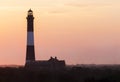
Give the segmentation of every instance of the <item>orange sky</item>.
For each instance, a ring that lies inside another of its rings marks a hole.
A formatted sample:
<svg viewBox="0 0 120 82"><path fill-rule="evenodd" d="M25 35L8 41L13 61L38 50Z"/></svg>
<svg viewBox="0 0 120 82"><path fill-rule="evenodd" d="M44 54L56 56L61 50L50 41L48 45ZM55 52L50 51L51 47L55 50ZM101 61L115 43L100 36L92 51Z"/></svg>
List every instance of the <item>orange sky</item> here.
<svg viewBox="0 0 120 82"><path fill-rule="evenodd" d="M120 1L118 0L83 0L43 0L45 1L39 0L0 0L0 34L1 39L0 42L0 64L17 64L22 65L25 63L26 49L26 21L27 12L31 7L33 11L35 19L35 41L36 59L47 60L51 56L56 56L60 59L65 59L67 64L116 64L120 64L120 22Z"/></svg>

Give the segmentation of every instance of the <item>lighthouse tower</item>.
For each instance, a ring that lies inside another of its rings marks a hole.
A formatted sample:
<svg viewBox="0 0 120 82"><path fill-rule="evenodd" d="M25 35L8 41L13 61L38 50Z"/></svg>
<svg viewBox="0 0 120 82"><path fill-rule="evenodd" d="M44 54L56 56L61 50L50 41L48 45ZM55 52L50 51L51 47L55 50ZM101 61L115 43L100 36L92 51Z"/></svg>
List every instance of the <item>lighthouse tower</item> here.
<svg viewBox="0 0 120 82"><path fill-rule="evenodd" d="M28 14L26 18L27 20L27 43L26 56L26 63L28 63L34 61L35 61L35 55L34 42L34 22L33 11L30 9L28 12Z"/></svg>

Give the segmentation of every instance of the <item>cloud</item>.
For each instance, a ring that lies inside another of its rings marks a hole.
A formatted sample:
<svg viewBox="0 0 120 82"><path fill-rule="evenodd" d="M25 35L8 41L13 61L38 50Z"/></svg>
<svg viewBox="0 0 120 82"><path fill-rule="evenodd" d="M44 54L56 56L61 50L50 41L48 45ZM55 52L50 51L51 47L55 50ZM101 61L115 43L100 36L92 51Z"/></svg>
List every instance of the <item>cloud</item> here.
<svg viewBox="0 0 120 82"><path fill-rule="evenodd" d="M52 10L47 13L49 13L58 14L67 12L67 11L63 9L64 10L60 9L56 9L58 10Z"/></svg>
<svg viewBox="0 0 120 82"><path fill-rule="evenodd" d="M74 3L70 3L66 4L63 5L67 6L78 7L88 7L90 5L86 4Z"/></svg>
<svg viewBox="0 0 120 82"><path fill-rule="evenodd" d="M83 3L77 2L79 3L75 2L73 3L71 2L66 2L68 3L63 3L56 6L50 7L49 6L47 13L54 14L59 14L71 12L75 12L77 10L78 11L77 7L78 8L85 8L86 9L87 8L92 9L102 7L112 7L113 4L107 3Z"/></svg>
<svg viewBox="0 0 120 82"><path fill-rule="evenodd" d="M69 4L64 4L65 6L72 7L79 7L83 8L88 7L99 7L112 6L112 4L102 3L67 3Z"/></svg>

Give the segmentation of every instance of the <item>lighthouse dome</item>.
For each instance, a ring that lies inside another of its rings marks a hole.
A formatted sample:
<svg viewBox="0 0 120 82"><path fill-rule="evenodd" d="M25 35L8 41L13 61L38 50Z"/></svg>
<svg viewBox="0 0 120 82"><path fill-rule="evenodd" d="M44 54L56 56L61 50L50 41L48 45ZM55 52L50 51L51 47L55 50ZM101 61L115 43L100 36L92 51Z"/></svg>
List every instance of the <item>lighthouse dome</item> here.
<svg viewBox="0 0 120 82"><path fill-rule="evenodd" d="M28 12L33 12L30 8Z"/></svg>
<svg viewBox="0 0 120 82"><path fill-rule="evenodd" d="M30 9L29 8L28 15L33 15L33 11Z"/></svg>

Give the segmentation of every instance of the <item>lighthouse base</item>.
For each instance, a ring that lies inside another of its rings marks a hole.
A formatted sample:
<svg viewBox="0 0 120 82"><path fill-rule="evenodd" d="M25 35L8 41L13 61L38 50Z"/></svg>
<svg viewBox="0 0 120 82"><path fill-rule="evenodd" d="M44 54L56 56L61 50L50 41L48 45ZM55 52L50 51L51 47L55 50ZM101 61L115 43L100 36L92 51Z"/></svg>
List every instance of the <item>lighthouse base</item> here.
<svg viewBox="0 0 120 82"><path fill-rule="evenodd" d="M66 65L65 66L65 61L63 60L59 60L55 58L52 58L52 56L49 60L39 61L32 61L26 62L25 67L25 68L32 69L47 69L51 70L58 69L64 69Z"/></svg>

